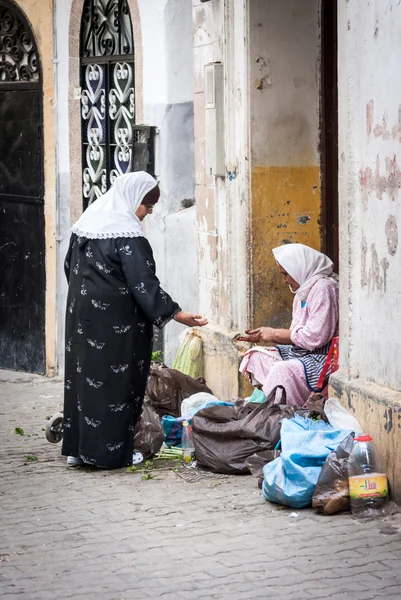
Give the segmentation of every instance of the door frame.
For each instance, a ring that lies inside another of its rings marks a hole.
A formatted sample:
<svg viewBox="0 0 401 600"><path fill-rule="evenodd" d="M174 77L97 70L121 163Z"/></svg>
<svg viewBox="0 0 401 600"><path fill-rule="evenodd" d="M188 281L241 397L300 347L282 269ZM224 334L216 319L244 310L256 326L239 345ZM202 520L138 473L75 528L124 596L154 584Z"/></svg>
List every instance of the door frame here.
<svg viewBox="0 0 401 600"><path fill-rule="evenodd" d="M338 271L339 261L339 208L338 167L338 66L337 61L338 51L337 0L321 0L320 14L321 38L321 66L320 121L321 184L322 213L321 240L322 250L333 260L336 272Z"/></svg>

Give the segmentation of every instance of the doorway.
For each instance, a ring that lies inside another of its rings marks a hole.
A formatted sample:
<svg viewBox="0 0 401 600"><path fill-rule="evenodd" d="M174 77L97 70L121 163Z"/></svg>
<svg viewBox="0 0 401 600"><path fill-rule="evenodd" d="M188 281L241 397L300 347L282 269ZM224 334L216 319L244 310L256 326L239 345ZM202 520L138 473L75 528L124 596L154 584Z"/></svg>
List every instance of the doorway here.
<svg viewBox="0 0 401 600"><path fill-rule="evenodd" d="M0 285L0 368L28 372L45 373L45 242L44 219L43 140L42 87L38 53L33 34L27 20L15 4L6 0L0 0L0 46L2 50L2 61L0 69L0 260L2 275Z"/></svg>
<svg viewBox="0 0 401 600"><path fill-rule="evenodd" d="M337 55L337 0L322 0L321 9L321 92L321 186L322 208L322 250L333 260L337 273L339 264L339 216L338 187L338 78Z"/></svg>

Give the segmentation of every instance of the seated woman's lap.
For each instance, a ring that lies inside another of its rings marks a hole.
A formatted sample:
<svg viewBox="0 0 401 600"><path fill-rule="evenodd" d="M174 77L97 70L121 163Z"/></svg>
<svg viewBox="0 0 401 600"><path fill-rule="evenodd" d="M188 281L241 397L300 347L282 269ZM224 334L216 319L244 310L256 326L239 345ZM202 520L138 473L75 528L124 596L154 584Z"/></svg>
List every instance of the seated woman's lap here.
<svg viewBox="0 0 401 600"><path fill-rule="evenodd" d="M301 406L305 403L311 392L306 382L304 368L301 362L295 358L287 361L276 361L271 367L263 383L263 391L267 397L277 385L281 385L285 388L287 397L287 404ZM279 393L275 398L279 399Z"/></svg>

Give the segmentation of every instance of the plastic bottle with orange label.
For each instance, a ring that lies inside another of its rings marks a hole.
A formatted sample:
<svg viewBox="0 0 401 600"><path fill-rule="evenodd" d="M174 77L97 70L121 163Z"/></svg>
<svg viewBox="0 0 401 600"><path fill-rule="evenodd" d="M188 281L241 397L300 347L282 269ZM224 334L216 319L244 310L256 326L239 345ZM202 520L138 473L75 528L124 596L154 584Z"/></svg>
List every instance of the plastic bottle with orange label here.
<svg viewBox="0 0 401 600"><path fill-rule="evenodd" d="M373 446L373 438L369 435L363 434L355 438L353 450L349 458L348 465L349 486L350 490L351 506L352 512L355 517L362 518L371 518L382 516L386 513L388 502L388 487L386 471Z"/></svg>

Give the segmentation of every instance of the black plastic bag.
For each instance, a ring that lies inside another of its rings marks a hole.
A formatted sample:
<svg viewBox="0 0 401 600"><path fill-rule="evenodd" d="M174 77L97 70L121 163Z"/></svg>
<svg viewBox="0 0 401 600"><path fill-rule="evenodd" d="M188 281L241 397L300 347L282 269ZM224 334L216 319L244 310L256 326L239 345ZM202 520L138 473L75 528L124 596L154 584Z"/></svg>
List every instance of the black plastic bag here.
<svg viewBox="0 0 401 600"><path fill-rule="evenodd" d="M350 508L350 502L348 478L348 459L353 447L354 434L349 434L341 443L335 452L331 452L328 456L323 466L315 488L312 500L312 506L321 510L327 515L331 515Z"/></svg>
<svg viewBox="0 0 401 600"><path fill-rule="evenodd" d="M141 453L146 460L158 453L164 441L164 431L159 417L146 402L143 405L142 413L140 418L135 425L133 444L133 451Z"/></svg>
<svg viewBox="0 0 401 600"><path fill-rule="evenodd" d="M280 455L281 451L279 450L266 450L252 455L246 459L245 463L252 475L258 478L258 487L262 490L263 478L263 469L265 465L274 460Z"/></svg>
<svg viewBox="0 0 401 600"><path fill-rule="evenodd" d="M146 395L149 403L159 416L169 415L177 418L181 416L181 405L183 400L197 393L202 392L212 394L212 392L206 385L203 379L195 379L176 370L159 365L152 364L147 382Z"/></svg>
<svg viewBox="0 0 401 600"><path fill-rule="evenodd" d="M294 414L293 407L275 404L276 387L263 404L249 403L242 407L212 406L199 411L193 418L192 426L196 457L198 465L218 473L237 474L249 474L250 470L245 461L252 455L267 450L273 450L280 438L281 419L286 418L292 418ZM286 401L285 391L282 386L277 386L283 390L282 400Z"/></svg>
<svg viewBox="0 0 401 600"><path fill-rule="evenodd" d="M299 414L305 418L321 419L326 422L328 422L327 418L324 411L324 407L326 400L324 395L320 393L312 393L304 405L300 409L296 409L297 414Z"/></svg>

